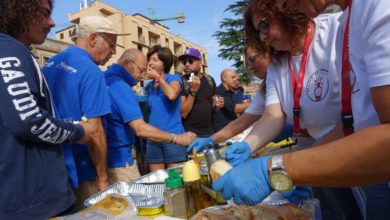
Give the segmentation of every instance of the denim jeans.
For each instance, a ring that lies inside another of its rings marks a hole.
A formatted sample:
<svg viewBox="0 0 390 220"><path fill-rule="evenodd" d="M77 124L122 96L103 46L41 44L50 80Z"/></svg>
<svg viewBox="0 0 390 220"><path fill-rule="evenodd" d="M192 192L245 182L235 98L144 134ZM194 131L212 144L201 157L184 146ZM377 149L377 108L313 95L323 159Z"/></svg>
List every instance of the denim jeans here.
<svg viewBox="0 0 390 220"><path fill-rule="evenodd" d="M365 196L366 202L365 200L366 208L366 220L389 220L390 218L390 190L389 183L385 183L383 184L375 185L371 186L363 187L363 191Z"/></svg>

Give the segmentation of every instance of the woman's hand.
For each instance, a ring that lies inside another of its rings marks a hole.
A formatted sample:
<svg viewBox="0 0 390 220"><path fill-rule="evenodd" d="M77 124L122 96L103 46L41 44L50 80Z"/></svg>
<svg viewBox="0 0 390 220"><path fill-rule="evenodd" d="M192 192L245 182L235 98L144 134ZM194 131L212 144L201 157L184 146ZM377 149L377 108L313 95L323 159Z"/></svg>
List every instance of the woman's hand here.
<svg viewBox="0 0 390 220"><path fill-rule="evenodd" d="M146 72L145 76L147 79L151 79L151 80L155 79L160 76L160 73L159 73L155 70L151 68L148 68Z"/></svg>

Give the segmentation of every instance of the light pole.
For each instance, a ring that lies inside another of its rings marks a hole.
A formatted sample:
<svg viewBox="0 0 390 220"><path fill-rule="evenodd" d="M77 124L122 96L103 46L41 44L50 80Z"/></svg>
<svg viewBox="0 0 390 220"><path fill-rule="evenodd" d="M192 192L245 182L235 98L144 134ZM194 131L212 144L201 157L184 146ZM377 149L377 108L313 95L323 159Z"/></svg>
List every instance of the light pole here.
<svg viewBox="0 0 390 220"><path fill-rule="evenodd" d="M185 17L184 13L181 12L177 14L176 17L157 19L153 19L154 22L157 22L171 20L177 20L178 23L184 23L185 21Z"/></svg>

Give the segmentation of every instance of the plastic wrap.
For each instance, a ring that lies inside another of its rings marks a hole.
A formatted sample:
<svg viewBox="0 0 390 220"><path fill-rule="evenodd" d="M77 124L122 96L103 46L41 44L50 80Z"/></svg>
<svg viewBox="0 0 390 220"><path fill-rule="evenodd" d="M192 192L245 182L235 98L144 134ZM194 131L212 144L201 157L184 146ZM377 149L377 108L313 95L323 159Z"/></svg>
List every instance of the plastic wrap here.
<svg viewBox="0 0 390 220"><path fill-rule="evenodd" d="M117 220L122 220L131 219L136 216L138 211L132 199L131 198L116 194L112 194L105 197L100 201L86 209L72 215L65 216L61 217L52 218L52 220L88 220L92 219L97 220L104 220L108 219Z"/></svg>

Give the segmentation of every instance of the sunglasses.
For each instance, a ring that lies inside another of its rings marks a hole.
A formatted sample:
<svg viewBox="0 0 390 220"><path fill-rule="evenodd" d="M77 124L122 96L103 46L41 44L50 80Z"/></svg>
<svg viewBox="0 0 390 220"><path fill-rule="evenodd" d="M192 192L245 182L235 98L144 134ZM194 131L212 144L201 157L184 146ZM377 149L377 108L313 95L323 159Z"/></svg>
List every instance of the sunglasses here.
<svg viewBox="0 0 390 220"><path fill-rule="evenodd" d="M254 61L258 58L257 57L261 55L261 53L259 53L248 57L247 60L247 64L249 65L253 65Z"/></svg>
<svg viewBox="0 0 390 220"><path fill-rule="evenodd" d="M186 66L187 62L191 65L193 64L194 60L192 59L185 59L181 61L184 66L185 64Z"/></svg>
<svg viewBox="0 0 390 220"><path fill-rule="evenodd" d="M257 30L255 30L259 33L257 34L268 34L270 25L270 21L268 19L264 18L259 22L259 23L257 27Z"/></svg>

